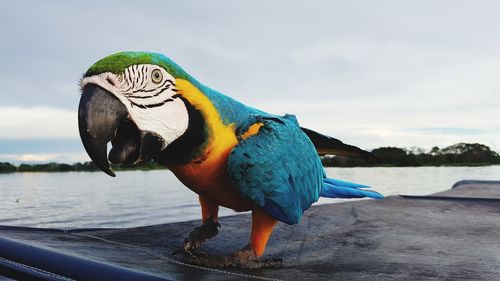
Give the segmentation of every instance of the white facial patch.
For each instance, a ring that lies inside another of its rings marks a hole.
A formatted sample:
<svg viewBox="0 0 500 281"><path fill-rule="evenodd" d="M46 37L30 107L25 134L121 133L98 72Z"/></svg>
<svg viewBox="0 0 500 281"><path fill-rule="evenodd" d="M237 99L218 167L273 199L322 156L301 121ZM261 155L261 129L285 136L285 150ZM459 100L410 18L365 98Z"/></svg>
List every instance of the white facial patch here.
<svg viewBox="0 0 500 281"><path fill-rule="evenodd" d="M108 72L82 79L81 84L81 90L88 84L95 84L110 92L115 96L126 106L131 118L140 130L153 132L162 137L165 142L163 149L183 134L188 129L189 118L187 110L184 103L176 93L175 82L175 78L159 66L147 64L129 66L122 74L115 74Z"/></svg>

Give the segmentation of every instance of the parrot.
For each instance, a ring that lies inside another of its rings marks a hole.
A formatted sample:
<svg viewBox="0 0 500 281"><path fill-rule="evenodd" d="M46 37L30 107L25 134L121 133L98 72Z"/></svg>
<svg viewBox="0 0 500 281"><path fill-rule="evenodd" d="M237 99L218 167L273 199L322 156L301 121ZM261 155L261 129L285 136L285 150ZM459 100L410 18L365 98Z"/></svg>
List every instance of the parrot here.
<svg viewBox="0 0 500 281"><path fill-rule="evenodd" d="M126 166L152 161L166 167L188 188L196 193L201 207L201 225L193 229L185 239L179 250L189 262L212 267L227 267L255 268L273 266L284 263L280 258L262 259L268 241L277 222L281 222L291 225L299 223L304 212L321 197L338 198L368 198L382 199L383 195L364 185L327 177L319 156L328 154L372 160L376 157L369 152L309 129L301 127L293 114L274 115L246 105L201 83L164 54L149 52L127 51L112 54L97 61L85 72L80 82L81 93L78 110L78 124L80 137L87 154L99 169L111 176L115 176L111 163ZM250 240L244 248L226 256L212 256L200 250L202 244L219 233L218 211L220 206L239 212L251 211Z"/></svg>

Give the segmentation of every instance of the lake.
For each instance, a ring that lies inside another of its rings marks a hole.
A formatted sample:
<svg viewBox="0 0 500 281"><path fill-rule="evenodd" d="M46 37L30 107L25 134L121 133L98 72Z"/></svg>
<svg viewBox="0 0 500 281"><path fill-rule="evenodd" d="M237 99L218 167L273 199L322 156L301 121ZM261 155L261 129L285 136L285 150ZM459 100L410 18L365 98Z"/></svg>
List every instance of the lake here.
<svg viewBox="0 0 500 281"><path fill-rule="evenodd" d="M0 174L0 224L5 225L58 228L130 227L200 219L200 209L198 204L197 195L182 185L169 170L154 170L152 171L129 171L117 172L117 178L112 178L100 172L31 173ZM457 181L464 179L500 180L500 165L479 167L415 167L393 168L326 168L327 176L369 185L386 196L399 194L416 195L425 195L449 189ZM317 204L344 202L348 200L322 198ZM235 214L232 210L221 208L220 216Z"/></svg>

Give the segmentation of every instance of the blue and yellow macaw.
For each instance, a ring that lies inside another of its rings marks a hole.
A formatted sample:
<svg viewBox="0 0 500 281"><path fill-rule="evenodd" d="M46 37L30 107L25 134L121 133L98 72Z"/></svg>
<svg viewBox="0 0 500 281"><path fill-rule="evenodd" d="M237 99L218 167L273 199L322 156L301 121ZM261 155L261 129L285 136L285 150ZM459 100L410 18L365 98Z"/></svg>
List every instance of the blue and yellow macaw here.
<svg viewBox="0 0 500 281"><path fill-rule="evenodd" d="M370 153L335 139L301 127L293 115L277 116L247 106L200 83L170 59L161 54L144 52L121 52L101 59L87 70L81 82L82 93L78 114L80 135L86 151L97 166L108 175L115 176L109 163L132 165L142 161L155 161L168 167L182 183L199 195L202 217L202 225L193 230L184 242L184 250L193 262L207 265L253 267L273 264L271 260L264 261L260 260L275 224L279 221L289 224L299 223L304 211L321 196L337 198L359 198L363 197L382 198L378 192L366 190L368 186L327 178L318 154L334 154L348 156L373 157ZM215 262L197 254L202 242L218 234L218 211L220 205L238 211L252 211L251 237L248 246L234 254ZM108 155L107 146L109 142L113 145Z"/></svg>

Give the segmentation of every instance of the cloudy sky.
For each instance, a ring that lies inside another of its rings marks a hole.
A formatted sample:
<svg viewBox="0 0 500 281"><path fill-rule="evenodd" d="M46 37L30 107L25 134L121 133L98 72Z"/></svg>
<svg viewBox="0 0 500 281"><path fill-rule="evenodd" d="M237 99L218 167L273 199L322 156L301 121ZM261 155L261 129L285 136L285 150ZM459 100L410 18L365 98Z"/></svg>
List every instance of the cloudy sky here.
<svg viewBox="0 0 500 281"><path fill-rule="evenodd" d="M274 113L294 113L302 125L333 136L366 149L384 146L420 147L445 146L460 142L481 142L500 152L500 5L498 1L270 1L229 1L222 1L19 1L1 1L0 18L0 161L54 161L71 162L88 160L78 137L76 113L79 99L78 80L88 67L102 57L122 50L141 50L165 53L203 83L252 106Z"/></svg>

